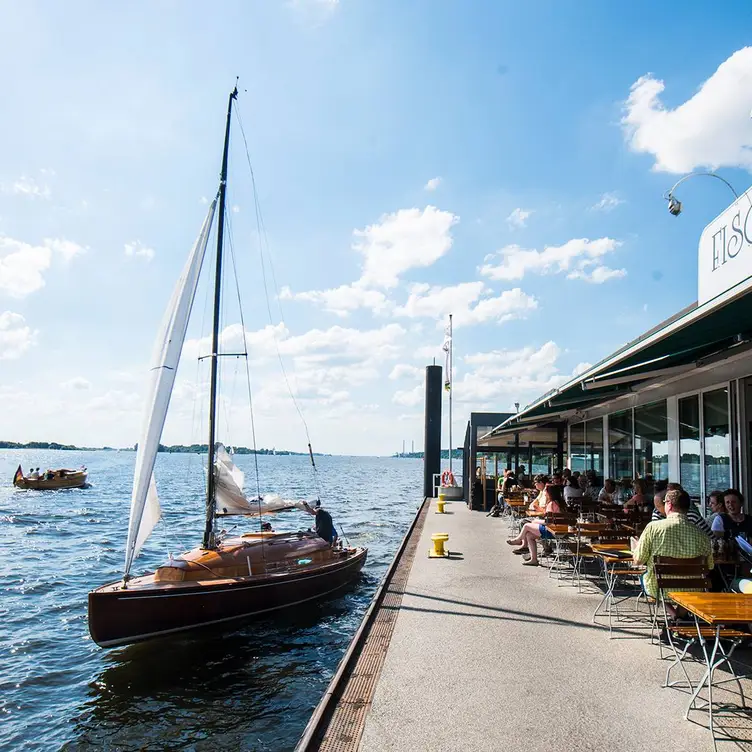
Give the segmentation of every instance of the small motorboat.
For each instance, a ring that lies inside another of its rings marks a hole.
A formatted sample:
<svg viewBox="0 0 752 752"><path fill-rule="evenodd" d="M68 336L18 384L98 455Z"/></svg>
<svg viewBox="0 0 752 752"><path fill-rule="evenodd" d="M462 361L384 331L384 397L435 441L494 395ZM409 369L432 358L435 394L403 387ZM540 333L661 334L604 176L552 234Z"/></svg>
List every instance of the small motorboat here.
<svg viewBox="0 0 752 752"><path fill-rule="evenodd" d="M22 466L19 464L13 479L13 485L18 488L32 490L50 490L80 488L87 485L88 474L85 467L75 470L63 468L55 470L48 470L43 473L31 473L25 477L23 473Z"/></svg>

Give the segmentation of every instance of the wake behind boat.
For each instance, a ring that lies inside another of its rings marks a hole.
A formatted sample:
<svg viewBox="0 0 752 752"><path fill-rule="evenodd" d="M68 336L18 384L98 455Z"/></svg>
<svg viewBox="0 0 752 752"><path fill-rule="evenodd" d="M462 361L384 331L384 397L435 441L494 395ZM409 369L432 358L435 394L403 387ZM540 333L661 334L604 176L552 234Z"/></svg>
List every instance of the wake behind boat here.
<svg viewBox="0 0 752 752"><path fill-rule="evenodd" d="M328 511L268 495L248 499L243 489L244 477L222 445L216 441L217 406L219 345L223 248L228 152L232 108L238 92L236 88L229 97L220 185L168 307L160 336L157 340L144 426L138 442L123 579L89 592L89 631L95 642L106 648L267 613L322 598L350 583L361 572L368 550L340 544ZM208 467L205 503L206 519L202 545L167 562L153 573L134 578L130 574L132 564L161 515L153 471L217 202L218 216L212 343L210 365ZM232 538L215 530L217 516L236 514L257 517L297 506L316 516L316 532L276 533L264 529ZM247 346L244 353L227 353L230 357L247 356ZM315 472L315 464L309 441L309 451Z"/></svg>
<svg viewBox="0 0 752 752"><path fill-rule="evenodd" d="M31 490L51 490L81 488L87 485L88 474L86 468L74 470L63 468L40 473L38 468L25 476L21 465L19 465L13 479L13 484L16 488Z"/></svg>

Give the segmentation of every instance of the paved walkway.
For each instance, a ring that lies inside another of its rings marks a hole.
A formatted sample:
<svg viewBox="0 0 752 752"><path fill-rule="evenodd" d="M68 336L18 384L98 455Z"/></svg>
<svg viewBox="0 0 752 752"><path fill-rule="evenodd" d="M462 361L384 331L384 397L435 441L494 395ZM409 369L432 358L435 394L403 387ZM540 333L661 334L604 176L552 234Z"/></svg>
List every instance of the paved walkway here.
<svg viewBox="0 0 752 752"><path fill-rule="evenodd" d="M468 511L463 502L447 504L450 515L428 514L361 742L363 752L402 751L419 752L501 750L505 752L567 750L590 752L712 750L706 714L695 711L696 724L683 720L688 696L679 690L661 689L666 663L658 660L658 650L641 631L621 631L610 641L607 629L591 623L598 596L556 584L544 568L524 567L506 544L507 521ZM456 557L444 561L427 558L433 532L449 532L448 548ZM752 739L747 718L728 720L744 738ZM718 750L752 749L752 744L719 740Z"/></svg>

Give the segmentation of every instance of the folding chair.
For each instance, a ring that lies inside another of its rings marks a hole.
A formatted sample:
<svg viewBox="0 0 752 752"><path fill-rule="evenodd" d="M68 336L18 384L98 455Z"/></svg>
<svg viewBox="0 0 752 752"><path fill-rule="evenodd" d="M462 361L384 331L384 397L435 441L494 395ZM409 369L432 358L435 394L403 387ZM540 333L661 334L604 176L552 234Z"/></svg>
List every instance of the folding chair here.
<svg viewBox="0 0 752 752"><path fill-rule="evenodd" d="M692 646L699 645L704 651L706 639L715 640L715 628L698 628L694 623L678 624L670 624L665 592L670 591L694 591L707 592L711 589L706 557L702 556L690 558L660 557L654 558L654 568L658 596L657 600L662 613L668 642L674 654L674 660L667 669L664 687L680 687L681 681L670 681L670 673L675 666L679 665L685 677L689 691L693 692L694 688L683 662ZM726 663L732 677L729 681L736 681L743 701L744 697L743 689L730 660L733 653L744 640L749 638L750 634L733 629L722 628L720 634L721 639L731 643L728 649L720 642L721 662ZM660 644L660 657L663 658L663 650Z"/></svg>

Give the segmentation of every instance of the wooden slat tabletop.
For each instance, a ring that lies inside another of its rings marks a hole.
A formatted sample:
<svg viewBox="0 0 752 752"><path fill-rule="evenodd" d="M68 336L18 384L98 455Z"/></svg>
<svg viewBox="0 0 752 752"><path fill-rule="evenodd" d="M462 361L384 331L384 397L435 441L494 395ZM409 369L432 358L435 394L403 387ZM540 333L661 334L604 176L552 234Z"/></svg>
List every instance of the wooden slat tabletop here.
<svg viewBox="0 0 752 752"><path fill-rule="evenodd" d="M674 602L696 615L704 621L714 626L727 623L747 623L752 622L752 596L738 593L671 592L668 594Z"/></svg>

